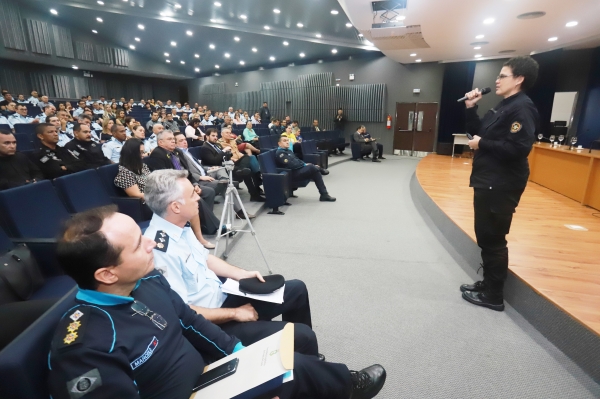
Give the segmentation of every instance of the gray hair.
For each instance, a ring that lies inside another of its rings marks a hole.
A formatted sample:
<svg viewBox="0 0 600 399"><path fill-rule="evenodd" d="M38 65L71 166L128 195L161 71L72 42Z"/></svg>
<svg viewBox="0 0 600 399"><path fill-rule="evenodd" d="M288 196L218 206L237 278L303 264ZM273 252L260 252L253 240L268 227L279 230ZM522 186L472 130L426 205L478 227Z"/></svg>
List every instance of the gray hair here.
<svg viewBox="0 0 600 399"><path fill-rule="evenodd" d="M156 170L146 177L146 183L144 193L144 197L147 205L153 212L162 217L165 217L169 204L175 201L183 202L183 196L182 187L178 182L179 179L186 179L188 174L186 170L163 169L165 170Z"/></svg>
<svg viewBox="0 0 600 399"><path fill-rule="evenodd" d="M174 134L173 133L171 130L163 130L163 131L157 134L156 133L157 141L162 139L164 138L163 136L168 133Z"/></svg>

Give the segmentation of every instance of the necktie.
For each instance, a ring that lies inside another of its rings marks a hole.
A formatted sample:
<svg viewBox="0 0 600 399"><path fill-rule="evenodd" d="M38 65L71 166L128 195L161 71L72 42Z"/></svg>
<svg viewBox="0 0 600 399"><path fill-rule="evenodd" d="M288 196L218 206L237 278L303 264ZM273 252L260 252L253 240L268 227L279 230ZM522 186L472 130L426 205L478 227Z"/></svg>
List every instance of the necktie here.
<svg viewBox="0 0 600 399"><path fill-rule="evenodd" d="M171 159L174 166L176 170L181 170L183 169L175 153L171 153Z"/></svg>

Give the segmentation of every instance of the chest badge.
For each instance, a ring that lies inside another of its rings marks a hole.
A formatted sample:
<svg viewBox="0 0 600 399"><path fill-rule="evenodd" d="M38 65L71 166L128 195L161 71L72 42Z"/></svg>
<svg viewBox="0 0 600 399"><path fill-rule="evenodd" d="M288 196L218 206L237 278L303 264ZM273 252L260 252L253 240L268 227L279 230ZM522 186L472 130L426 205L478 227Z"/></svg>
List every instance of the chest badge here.
<svg viewBox="0 0 600 399"><path fill-rule="evenodd" d="M516 133L520 131L522 127L522 125L518 122L513 122L511 126L511 133Z"/></svg>

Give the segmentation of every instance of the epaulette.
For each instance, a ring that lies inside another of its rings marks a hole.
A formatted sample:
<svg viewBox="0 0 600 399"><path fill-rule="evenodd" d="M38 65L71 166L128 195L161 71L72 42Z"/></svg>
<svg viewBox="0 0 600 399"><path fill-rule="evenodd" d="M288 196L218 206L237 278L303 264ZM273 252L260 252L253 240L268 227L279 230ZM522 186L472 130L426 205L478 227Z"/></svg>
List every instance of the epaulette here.
<svg viewBox="0 0 600 399"><path fill-rule="evenodd" d="M59 329L55 337L57 350L62 350L76 346L78 346L83 340L83 338L87 324L87 320L89 316L90 310L85 307L80 306L65 315L65 317L61 320Z"/></svg>
<svg viewBox="0 0 600 399"><path fill-rule="evenodd" d="M164 231L160 230L156 233L155 239L156 245L156 249L166 253L167 250L169 241L169 237Z"/></svg>

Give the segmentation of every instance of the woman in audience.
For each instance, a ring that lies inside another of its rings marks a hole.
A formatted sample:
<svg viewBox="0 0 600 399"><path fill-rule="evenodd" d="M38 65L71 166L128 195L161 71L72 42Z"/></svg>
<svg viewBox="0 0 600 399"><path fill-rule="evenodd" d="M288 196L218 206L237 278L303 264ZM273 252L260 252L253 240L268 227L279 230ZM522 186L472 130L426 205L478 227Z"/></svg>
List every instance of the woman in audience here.
<svg viewBox="0 0 600 399"><path fill-rule="evenodd" d="M115 120L115 122L124 126L125 126L125 119L126 117L125 112L123 109L119 109L117 112L117 116Z"/></svg>
<svg viewBox="0 0 600 399"><path fill-rule="evenodd" d="M132 130L132 134L133 138L136 138L142 140L142 141L146 139L145 132L145 128L140 124L134 124Z"/></svg>
<svg viewBox="0 0 600 399"><path fill-rule="evenodd" d="M59 103L58 106L58 111L66 111L66 108L65 103Z"/></svg>
<svg viewBox="0 0 600 399"><path fill-rule="evenodd" d="M148 167L142 162L142 158L145 152L143 141L137 138L133 138L125 142L121 151L119 163L119 170L114 180L114 184L118 187L124 190L129 197L138 198L144 201L144 191L147 176L151 173ZM210 249L215 248L214 244L210 243L203 237L200 226L200 221L199 216L190 221L191 227L197 239L205 248ZM151 219L152 213L145 203L143 203L144 219Z"/></svg>
<svg viewBox="0 0 600 399"><path fill-rule="evenodd" d="M204 132L200 128L200 119L192 119L189 124L185 129L185 136L192 139L190 146L199 146L203 145L205 140L205 136Z"/></svg>
<svg viewBox="0 0 600 399"><path fill-rule="evenodd" d="M145 104L145 110L149 112L149 116L150 118L153 111L153 109L150 103L149 102Z"/></svg>
<svg viewBox="0 0 600 399"><path fill-rule="evenodd" d="M164 108L160 110L159 117L159 122L164 123L166 120L166 108L165 110Z"/></svg>
<svg viewBox="0 0 600 399"><path fill-rule="evenodd" d="M236 111L233 118L232 123L238 125L243 124L240 113Z"/></svg>
<svg viewBox="0 0 600 399"><path fill-rule="evenodd" d="M72 116L73 110L73 108L71 102L66 102L65 106L65 110L67 111L70 116Z"/></svg>
<svg viewBox="0 0 600 399"><path fill-rule="evenodd" d="M126 115L130 115L129 114L131 111L131 105L129 103L125 103L124 105L123 103L123 110L124 110Z"/></svg>
<svg viewBox="0 0 600 399"><path fill-rule="evenodd" d="M104 108L104 117L111 119L115 119L117 115L113 112L110 105L105 105Z"/></svg>
<svg viewBox="0 0 600 399"><path fill-rule="evenodd" d="M242 122L245 124L249 121L251 120L247 111L244 111L243 114L242 118Z"/></svg>
<svg viewBox="0 0 600 399"><path fill-rule="evenodd" d="M284 132L280 135L286 137L289 139L289 149L294 152L294 145L293 145L296 141L296 136L292 131L292 125L287 125Z"/></svg>
<svg viewBox="0 0 600 399"><path fill-rule="evenodd" d="M101 136L100 138L102 143L111 140L112 136L111 129L114 124L113 120L108 118L105 113L105 115L102 122L102 131Z"/></svg>
<svg viewBox="0 0 600 399"><path fill-rule="evenodd" d="M253 125L251 121L247 121L246 127L243 132L243 140L244 142L252 144L254 147L259 148L259 141L258 136L255 132L253 128Z"/></svg>

